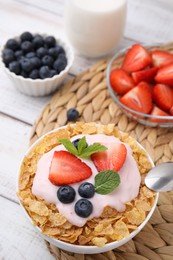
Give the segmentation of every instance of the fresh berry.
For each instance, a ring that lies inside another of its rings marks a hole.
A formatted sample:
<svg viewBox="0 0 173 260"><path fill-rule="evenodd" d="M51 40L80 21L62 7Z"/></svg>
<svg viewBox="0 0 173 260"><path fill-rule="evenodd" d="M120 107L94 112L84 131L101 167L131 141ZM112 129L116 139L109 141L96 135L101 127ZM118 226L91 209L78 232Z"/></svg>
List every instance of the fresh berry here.
<svg viewBox="0 0 173 260"><path fill-rule="evenodd" d="M88 182L85 182L83 183L79 186L78 191L79 195L84 198L92 198L94 196L95 190L94 186L93 184Z"/></svg>
<svg viewBox="0 0 173 260"><path fill-rule="evenodd" d="M156 84L153 89L153 98L155 102L158 107L165 111L169 111L173 105L173 88L167 85L161 84Z"/></svg>
<svg viewBox="0 0 173 260"><path fill-rule="evenodd" d="M58 59L62 61L66 64L67 64L67 59L64 53L60 53L58 57Z"/></svg>
<svg viewBox="0 0 173 260"><path fill-rule="evenodd" d="M42 36L40 35L35 35L32 41L34 48L37 49L44 46L44 40Z"/></svg>
<svg viewBox="0 0 173 260"><path fill-rule="evenodd" d="M18 75L19 73L20 75L20 65L18 61L12 61L9 65L9 69L12 73L13 72Z"/></svg>
<svg viewBox="0 0 173 260"><path fill-rule="evenodd" d="M106 151L102 152L98 152L91 155L91 157L98 171L111 170L117 171L120 170L126 160L127 150L124 144L120 143L110 144L112 143L101 143L108 148Z"/></svg>
<svg viewBox="0 0 173 260"><path fill-rule="evenodd" d="M75 198L76 193L73 187L72 187L68 185L64 186L62 186L58 189L57 194L58 199L63 203L66 204L73 202Z"/></svg>
<svg viewBox="0 0 173 260"><path fill-rule="evenodd" d="M138 85L131 90L125 94L119 99L121 103L130 108L136 111L143 113L148 113L151 111L152 107L152 95L150 89L145 87L144 85Z"/></svg>
<svg viewBox="0 0 173 260"><path fill-rule="evenodd" d="M50 77L52 77L56 75L57 75L57 71L52 69L51 71L50 69Z"/></svg>
<svg viewBox="0 0 173 260"><path fill-rule="evenodd" d="M3 62L4 62L6 66L10 65L8 64L15 60L15 58L14 53L10 52L3 55Z"/></svg>
<svg viewBox="0 0 173 260"><path fill-rule="evenodd" d="M26 54L25 57L28 58L32 58L36 56L35 52L30 52Z"/></svg>
<svg viewBox="0 0 173 260"><path fill-rule="evenodd" d="M121 69L114 69L116 70L112 70L110 76L110 83L114 91L118 93L119 94L124 94L134 87L134 83L133 80L129 74L125 71Z"/></svg>
<svg viewBox="0 0 173 260"><path fill-rule="evenodd" d="M18 61L19 61L23 55L23 51L22 50L18 50L14 53L16 58Z"/></svg>
<svg viewBox="0 0 173 260"><path fill-rule="evenodd" d="M20 62L22 70L26 72L30 72L32 69L32 65L30 59L26 58L22 59L21 58Z"/></svg>
<svg viewBox="0 0 173 260"><path fill-rule="evenodd" d="M56 59L53 65L53 68L59 73L63 70L64 70L67 64L67 63L62 60L61 61L58 57L58 59Z"/></svg>
<svg viewBox="0 0 173 260"><path fill-rule="evenodd" d="M25 78L28 78L29 76L30 75L26 72L22 70L20 74L22 76Z"/></svg>
<svg viewBox="0 0 173 260"><path fill-rule="evenodd" d="M173 106L172 106L169 112L170 112L170 113L173 117Z"/></svg>
<svg viewBox="0 0 173 260"><path fill-rule="evenodd" d="M6 47L13 50L14 51L18 50L19 48L19 42L18 44L17 40L13 39L9 39L6 44Z"/></svg>
<svg viewBox="0 0 173 260"><path fill-rule="evenodd" d="M33 44L29 41L25 41L21 43L21 48L25 54L26 53L31 52L33 49Z"/></svg>
<svg viewBox="0 0 173 260"><path fill-rule="evenodd" d="M149 65L151 65L152 61L150 54L147 51L144 47L139 44L136 44L132 46L131 49L129 49L125 57L122 67L125 71L129 72L133 72L138 71L143 69Z"/></svg>
<svg viewBox="0 0 173 260"><path fill-rule="evenodd" d="M147 69L135 72L132 73L132 77L135 83L137 84L143 81L150 83L153 83L154 82L154 78L156 75L158 69L156 68L150 68L148 69Z"/></svg>
<svg viewBox="0 0 173 260"><path fill-rule="evenodd" d="M39 75L41 79L49 78L50 76L50 70L48 66L42 66L39 70Z"/></svg>
<svg viewBox="0 0 173 260"><path fill-rule="evenodd" d="M151 115L154 116L160 116L158 117L163 116L170 116L170 115L158 107L157 106L153 106L153 110L151 111ZM169 122L170 120L163 119L157 118L150 118L151 121L156 122Z"/></svg>
<svg viewBox="0 0 173 260"><path fill-rule="evenodd" d="M93 206L91 202L89 200L85 199L81 199L77 201L75 205L75 211L77 215L81 217L86 218L90 215L91 215L91 214L93 210Z"/></svg>
<svg viewBox="0 0 173 260"><path fill-rule="evenodd" d="M158 67L160 68L171 63L173 63L173 54L170 53L162 50L156 50L152 52L151 55L154 67Z"/></svg>
<svg viewBox="0 0 173 260"><path fill-rule="evenodd" d="M40 67L42 64L41 60L37 57L32 57L30 60L30 61L32 65L33 70L35 68L40 68Z"/></svg>
<svg viewBox="0 0 173 260"><path fill-rule="evenodd" d="M54 37L52 36L47 36L45 39L45 43L50 49L50 47L54 47L56 43L56 41Z"/></svg>
<svg viewBox="0 0 173 260"><path fill-rule="evenodd" d="M72 108L68 110L67 113L67 120L70 121L76 121L79 116L79 112L74 108Z"/></svg>
<svg viewBox="0 0 173 260"><path fill-rule="evenodd" d="M57 49L57 45L56 47L51 47L53 48L48 49L48 54L51 56L55 59L57 58L60 53L58 47Z"/></svg>
<svg viewBox="0 0 173 260"><path fill-rule="evenodd" d="M49 55L45 55L42 59L42 64L47 66L52 67L54 61L52 57Z"/></svg>
<svg viewBox="0 0 173 260"><path fill-rule="evenodd" d="M27 41L32 41L33 37L33 35L29 32L25 32L21 34L20 38L22 42Z"/></svg>
<svg viewBox="0 0 173 260"><path fill-rule="evenodd" d="M169 64L165 66L164 67L159 69L156 75L155 80L159 83L166 84L172 86L173 86L173 63L171 64Z"/></svg>
<svg viewBox="0 0 173 260"><path fill-rule="evenodd" d="M45 47L41 47L37 49L36 53L39 58L41 58L45 56L46 54L47 56L47 52L48 52L46 48Z"/></svg>
<svg viewBox="0 0 173 260"><path fill-rule="evenodd" d="M34 79L38 79L39 77L39 73L38 69L34 69L34 71L33 69L29 75L29 78Z"/></svg>
<svg viewBox="0 0 173 260"><path fill-rule="evenodd" d="M72 142L75 147L78 148L78 144L80 140L80 138L77 139ZM86 147L88 147L88 144L86 142Z"/></svg>
<svg viewBox="0 0 173 260"><path fill-rule="evenodd" d="M87 165L78 158L72 154L66 151L55 151L53 157L50 168L49 177L49 179L53 184L58 185L66 185L74 183L80 182L88 178L92 175L92 172L89 166Z"/></svg>
<svg viewBox="0 0 173 260"><path fill-rule="evenodd" d="M8 48L5 48L2 53L3 53L3 57L7 55L14 55L14 51Z"/></svg>

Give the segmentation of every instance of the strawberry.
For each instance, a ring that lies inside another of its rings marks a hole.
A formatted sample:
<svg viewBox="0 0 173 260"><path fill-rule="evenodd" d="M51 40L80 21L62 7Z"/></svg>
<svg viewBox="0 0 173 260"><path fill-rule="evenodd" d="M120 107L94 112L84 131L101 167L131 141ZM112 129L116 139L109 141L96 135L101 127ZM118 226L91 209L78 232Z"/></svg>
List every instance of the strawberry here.
<svg viewBox="0 0 173 260"><path fill-rule="evenodd" d="M113 89L113 90L119 94L124 94L134 87L134 83L131 77L128 73L121 69L114 69L116 70L112 70L110 76L110 82Z"/></svg>
<svg viewBox="0 0 173 260"><path fill-rule="evenodd" d="M151 111L152 107L152 96L150 88L145 86L145 84L142 85L142 84L135 87L124 95L119 99L121 103L122 103L126 106L136 111L144 113L148 113Z"/></svg>
<svg viewBox="0 0 173 260"><path fill-rule="evenodd" d="M153 89L153 99L158 107L164 110L165 111L169 111L173 105L173 88L170 87L170 86L162 84L156 84Z"/></svg>
<svg viewBox="0 0 173 260"><path fill-rule="evenodd" d="M158 67L160 68L171 63L173 63L173 54L170 53L162 50L156 50L152 52L151 51L151 55L154 67Z"/></svg>
<svg viewBox="0 0 173 260"><path fill-rule="evenodd" d="M151 65L152 61L150 54L147 51L144 47L139 44L135 44L129 49L125 57L122 67L125 71L129 72L133 72L138 71L143 69L149 65Z"/></svg>
<svg viewBox="0 0 173 260"><path fill-rule="evenodd" d="M89 166L87 165L78 158L70 153L66 151L55 151L53 157L50 168L49 177L50 182L56 185L66 185L79 182L84 180L88 178L92 175L92 172Z"/></svg>
<svg viewBox="0 0 173 260"><path fill-rule="evenodd" d="M148 89L151 93L152 95L153 91L153 85L148 83L144 81L143 81L139 83L138 86L142 86L146 88L148 88Z"/></svg>
<svg viewBox="0 0 173 260"><path fill-rule="evenodd" d="M173 63L171 64L169 64L165 66L164 67L159 69L155 77L155 80L159 83L166 84L172 86L173 86Z"/></svg>
<svg viewBox="0 0 173 260"><path fill-rule="evenodd" d="M154 78L156 74L158 69L156 68L151 68L147 69L135 72L132 73L132 77L135 83L137 84L141 82L142 81L148 82L151 83L154 81Z"/></svg>
<svg viewBox="0 0 173 260"><path fill-rule="evenodd" d="M172 106L169 112L170 112L170 113L173 117L173 106Z"/></svg>
<svg viewBox="0 0 173 260"><path fill-rule="evenodd" d="M170 115L158 107L157 106L153 106L153 111L152 109L151 115L156 116L170 116ZM150 118L151 121L156 122L168 122L172 121L173 122L172 120L169 120L157 118Z"/></svg>
<svg viewBox="0 0 173 260"><path fill-rule="evenodd" d="M98 152L91 155L91 157L98 171L111 170L118 171L123 165L125 161L127 153L127 150L124 144L120 143L113 143L115 144L109 143L102 143L108 148L106 151L102 152Z"/></svg>

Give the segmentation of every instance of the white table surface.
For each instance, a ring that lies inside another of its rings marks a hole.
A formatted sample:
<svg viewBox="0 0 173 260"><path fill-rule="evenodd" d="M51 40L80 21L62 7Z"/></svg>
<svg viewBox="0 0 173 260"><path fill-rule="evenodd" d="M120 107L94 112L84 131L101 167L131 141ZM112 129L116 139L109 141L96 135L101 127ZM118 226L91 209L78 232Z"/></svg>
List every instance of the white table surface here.
<svg viewBox="0 0 173 260"><path fill-rule="evenodd" d="M48 251L44 242L24 215L19 205L16 195L16 187L19 165L21 159L27 148L31 129L35 120L42 109L51 98L52 96L36 98L25 96L18 92L6 76L0 67L0 210L0 259L9 260L18 260L29 259L36 260L43 259L50 260L55 258ZM17 35L27 30L33 32L46 32L61 37L65 37L63 30L63 9L65 1L61 0L0 0L0 45L4 43L7 39ZM173 0L128 0L128 13L126 27L123 39L117 49L118 50L136 42L151 43L158 42L173 41ZM87 59L76 54L75 57L75 62L70 72L70 77L90 67L97 60Z"/></svg>

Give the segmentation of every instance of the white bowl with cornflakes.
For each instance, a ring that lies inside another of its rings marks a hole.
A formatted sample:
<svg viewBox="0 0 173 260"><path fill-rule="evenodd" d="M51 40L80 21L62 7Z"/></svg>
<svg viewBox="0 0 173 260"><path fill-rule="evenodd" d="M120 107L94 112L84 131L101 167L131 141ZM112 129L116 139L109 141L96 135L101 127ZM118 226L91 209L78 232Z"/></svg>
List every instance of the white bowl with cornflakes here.
<svg viewBox="0 0 173 260"><path fill-rule="evenodd" d="M150 190L145 186L144 179L145 174L154 166L154 164L151 158L144 148L132 138L126 134L119 131L112 124L105 126L92 123L76 123L78 124L62 127L54 130L41 137L28 149L22 162L20 172L18 184L18 195L20 203L26 214L35 226L45 240L59 248L70 252L82 254L95 254L105 252L119 247L126 243L139 233L142 228L146 225L153 213L156 207L158 199L158 194ZM108 136L113 136L117 138L122 142L128 144L132 149L134 158L139 158L137 162L138 168L140 169L141 181L138 196L131 201L126 203L126 208L124 212L115 212L110 206L106 212L104 207L102 218L96 218L88 220L84 226L80 228L73 225L60 214L55 205L47 203L42 199L37 197L32 194L33 179L37 168L37 160L42 157L42 155L54 149L59 139L72 137L81 134L89 135L102 133Z"/></svg>

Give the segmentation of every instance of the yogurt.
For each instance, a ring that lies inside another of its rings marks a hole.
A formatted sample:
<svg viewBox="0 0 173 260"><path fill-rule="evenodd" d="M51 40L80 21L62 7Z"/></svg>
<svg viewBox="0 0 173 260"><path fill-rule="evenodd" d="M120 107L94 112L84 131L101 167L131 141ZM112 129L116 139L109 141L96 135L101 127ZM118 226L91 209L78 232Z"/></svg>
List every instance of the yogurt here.
<svg viewBox="0 0 173 260"><path fill-rule="evenodd" d="M79 51L83 55L91 57L97 57L102 56L106 54L115 49L122 37L124 31L126 18L126 9L127 1L125 0L67 0L65 7L65 31L68 38L73 47Z"/></svg>
<svg viewBox="0 0 173 260"><path fill-rule="evenodd" d="M54 185L50 182L48 178L49 174L49 170L51 163L53 157L54 151L66 150L63 145L59 145L55 147L51 150L42 156L38 162L36 174L33 182L32 191L33 194L39 197L42 197L46 202L55 204L59 212L65 216L68 221L74 225L81 227L90 219L95 217L99 217L102 213L105 206L109 206L116 209L117 211L122 212L126 209L125 203L130 201L134 199L138 194L141 181L140 173L136 162L132 155L132 151L129 144L123 143L126 147L127 151L127 154L125 162L122 167L118 172L121 180L120 185L111 193L107 195L103 195L96 193L94 195L90 200L93 205L93 211L88 218L82 218L77 215L74 210L74 206L76 202L81 198L78 192L78 188L81 183L69 184L76 190L76 195L75 199L72 203L68 204L64 204L59 201L57 197L57 191L59 187ZM90 145L96 142L99 143L122 143L119 139L113 136L109 136L102 134L96 134L94 135L85 135L88 145ZM91 168L92 172L92 176L84 181L86 181L94 184L94 177L98 172L96 168L91 159L84 159L80 159L87 164ZM75 139L82 138L84 135L78 135L70 139L74 141Z"/></svg>

